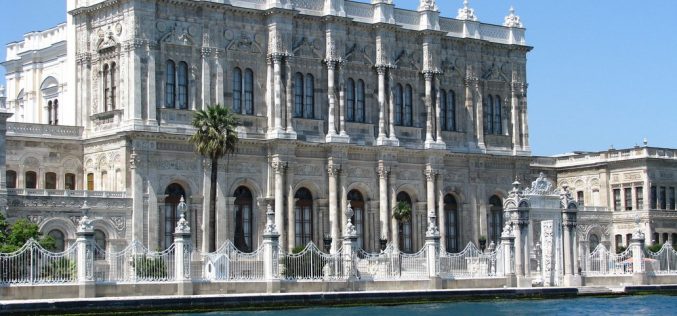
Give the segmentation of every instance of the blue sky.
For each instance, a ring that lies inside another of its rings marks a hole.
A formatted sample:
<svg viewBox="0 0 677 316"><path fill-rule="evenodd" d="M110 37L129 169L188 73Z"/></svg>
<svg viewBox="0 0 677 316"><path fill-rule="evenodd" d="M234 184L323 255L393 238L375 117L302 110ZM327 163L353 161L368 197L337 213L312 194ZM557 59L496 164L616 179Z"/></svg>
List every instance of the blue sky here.
<svg viewBox="0 0 677 316"><path fill-rule="evenodd" d="M613 146L618 149L641 144L646 137L650 146L677 148L677 17L677 1L663 0L630 1L616 0L578 0L556 1L528 0L470 0L470 5L483 23L501 24L510 6L514 6L527 30L527 42L535 49L528 55L529 109L530 139L534 155L550 155L577 150L600 151ZM44 29L65 21L65 0L24 0L20 1L0 0L4 9L0 11L0 44L20 40L25 32ZM462 0L437 0L443 16L455 16L458 8L462 7ZM415 8L419 2L415 0L394 0L398 7ZM5 60L5 48L0 51L0 60ZM0 72L0 85L4 80L4 68Z"/></svg>

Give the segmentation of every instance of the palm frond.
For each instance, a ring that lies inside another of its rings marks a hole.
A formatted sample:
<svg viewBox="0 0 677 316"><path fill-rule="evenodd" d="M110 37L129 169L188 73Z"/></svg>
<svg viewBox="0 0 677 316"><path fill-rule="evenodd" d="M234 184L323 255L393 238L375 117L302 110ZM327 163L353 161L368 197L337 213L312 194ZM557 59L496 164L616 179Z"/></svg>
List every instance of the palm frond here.
<svg viewBox="0 0 677 316"><path fill-rule="evenodd" d="M226 107L217 104L213 106L208 106L206 110L199 110L194 113L192 124L196 129L196 132L190 137L189 142L195 145L195 150L200 154L211 159L218 159L235 152L238 141L236 129L239 123L234 114Z"/></svg>

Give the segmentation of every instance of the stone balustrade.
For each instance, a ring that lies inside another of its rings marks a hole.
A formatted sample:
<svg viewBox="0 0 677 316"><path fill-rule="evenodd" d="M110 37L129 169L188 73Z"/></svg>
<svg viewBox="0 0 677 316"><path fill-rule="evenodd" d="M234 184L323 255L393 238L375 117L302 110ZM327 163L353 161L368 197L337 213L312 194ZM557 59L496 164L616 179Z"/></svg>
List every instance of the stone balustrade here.
<svg viewBox="0 0 677 316"><path fill-rule="evenodd" d="M39 196L62 197L84 197L107 198L127 198L127 193L123 191L100 191L78 190L67 190L45 189L12 188L7 190L7 196Z"/></svg>
<svg viewBox="0 0 677 316"><path fill-rule="evenodd" d="M69 126L53 125L29 123L7 122L7 136L29 136L45 138L72 139L80 139L84 128L79 126Z"/></svg>

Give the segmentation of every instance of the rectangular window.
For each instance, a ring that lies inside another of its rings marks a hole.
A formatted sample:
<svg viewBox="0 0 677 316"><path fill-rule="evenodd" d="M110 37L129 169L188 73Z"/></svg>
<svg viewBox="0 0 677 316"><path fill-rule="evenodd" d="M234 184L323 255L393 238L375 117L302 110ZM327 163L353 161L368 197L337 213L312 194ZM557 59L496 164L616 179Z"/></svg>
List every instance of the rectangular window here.
<svg viewBox="0 0 677 316"><path fill-rule="evenodd" d="M625 188L624 191L625 206L625 210L632 210L632 189L630 188Z"/></svg>
<svg viewBox="0 0 677 316"><path fill-rule="evenodd" d="M67 190L75 190L75 174L70 173L66 173L68 174L65 174L64 184L64 188Z"/></svg>
<svg viewBox="0 0 677 316"><path fill-rule="evenodd" d="M626 247L629 246L630 243L632 239L632 234L626 234Z"/></svg>
<svg viewBox="0 0 677 316"><path fill-rule="evenodd" d="M615 189L613 190L614 204L614 210L617 211L621 210L621 196L620 189Z"/></svg>
<svg viewBox="0 0 677 316"><path fill-rule="evenodd" d="M650 189L650 209L656 209L657 207L657 190L656 186L651 186Z"/></svg>
<svg viewBox="0 0 677 316"><path fill-rule="evenodd" d="M579 206L584 206L584 192L582 191L577 191L577 199Z"/></svg>
<svg viewBox="0 0 677 316"><path fill-rule="evenodd" d="M636 208L638 210L642 210L644 206L643 205L644 201L643 200L643 187L636 187L635 190Z"/></svg>
<svg viewBox="0 0 677 316"><path fill-rule="evenodd" d="M51 172L47 172L45 175L45 189L56 189L56 185L57 179L56 173Z"/></svg>
<svg viewBox="0 0 677 316"><path fill-rule="evenodd" d="M664 209L663 210L667 209L666 204L667 199L666 198L666 187L660 187L660 193L659 197L660 209Z"/></svg>
<svg viewBox="0 0 677 316"><path fill-rule="evenodd" d="M87 176L87 190L92 191L94 190L94 174L92 173L88 173Z"/></svg>
<svg viewBox="0 0 677 316"><path fill-rule="evenodd" d="M675 189L674 187L670 187L669 190L669 209L671 210L675 210L676 208L675 193Z"/></svg>

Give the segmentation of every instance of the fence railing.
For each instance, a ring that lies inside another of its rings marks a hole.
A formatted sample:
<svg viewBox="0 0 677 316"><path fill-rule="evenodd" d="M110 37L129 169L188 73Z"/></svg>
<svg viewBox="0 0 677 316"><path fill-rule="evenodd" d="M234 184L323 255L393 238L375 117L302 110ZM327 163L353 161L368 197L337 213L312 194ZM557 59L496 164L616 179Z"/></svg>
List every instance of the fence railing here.
<svg viewBox="0 0 677 316"><path fill-rule="evenodd" d="M658 252L653 252L649 250L646 251L646 257L643 259L646 271L651 274L673 274L677 273L677 250L676 252L670 242L666 242L661 248Z"/></svg>
<svg viewBox="0 0 677 316"><path fill-rule="evenodd" d="M357 259L356 267L360 278L365 279L379 280L392 279L399 277L400 273L400 258L392 244L388 244L382 252L378 253L369 253L361 249L357 251Z"/></svg>
<svg viewBox="0 0 677 316"><path fill-rule="evenodd" d="M440 255L440 276L451 278L476 278L504 276L503 267L498 268L498 263L502 263L503 253L500 245L494 250L490 252L484 252L479 249L472 243L468 243L464 250L458 253L448 253L443 251Z"/></svg>
<svg viewBox="0 0 677 316"><path fill-rule="evenodd" d="M229 239L218 249L214 252L208 253L194 253L193 259L202 262L202 274L198 273L194 274L195 278L200 278L200 275L204 280L217 281L240 280L262 280L265 278L264 271L264 259L262 246L250 253L240 251Z"/></svg>
<svg viewBox="0 0 677 316"><path fill-rule="evenodd" d="M280 278L291 280L335 280L344 279L348 277L344 270L343 258L340 250L332 254L322 252L314 243L310 242L300 253L288 253L280 252L279 257L279 274Z"/></svg>
<svg viewBox="0 0 677 316"><path fill-rule="evenodd" d="M174 244L165 250L158 252L149 250L138 241L134 241L124 249L120 251L116 252L107 251L95 246L95 253L94 272L96 282L154 282L173 281L175 278L175 257L174 253L175 249Z"/></svg>
<svg viewBox="0 0 677 316"><path fill-rule="evenodd" d="M624 275L633 273L633 262L634 264L633 254L630 247L620 254L616 254L609 251L603 244L599 244L591 253L585 256L585 271L583 271L583 275L587 276L602 275Z"/></svg>
<svg viewBox="0 0 677 316"><path fill-rule="evenodd" d="M43 248L37 241L30 239L24 246L12 253L0 253L0 284L18 285L21 284L56 284L73 283L77 281L78 269L76 261L77 250L74 244L61 252L52 252Z"/></svg>

